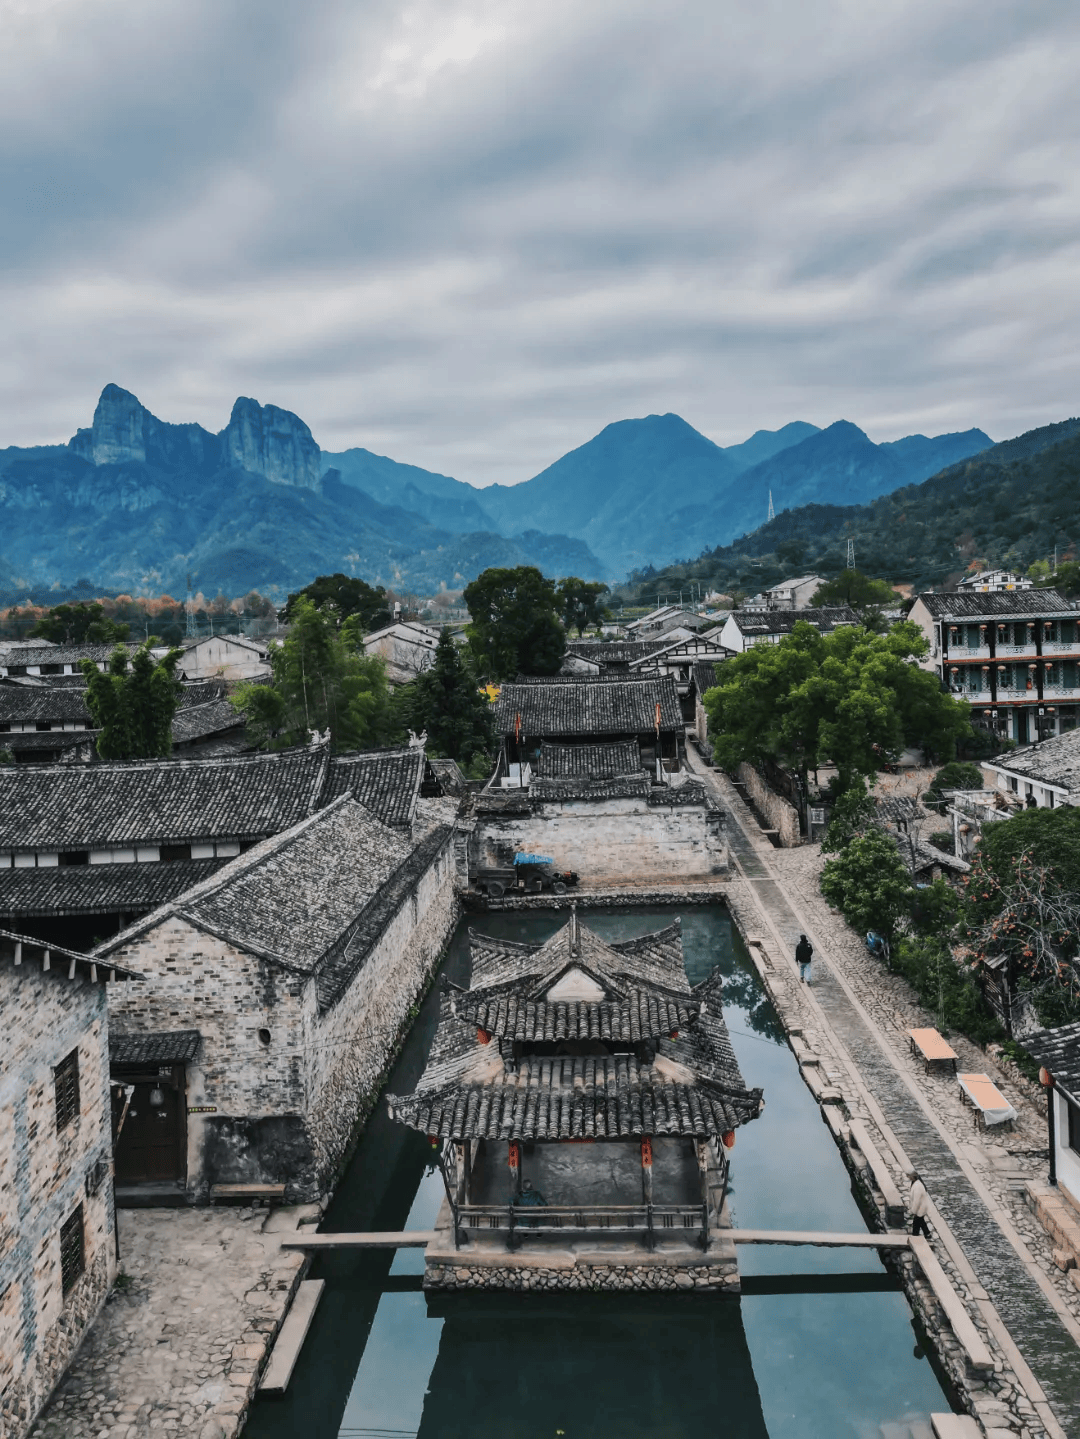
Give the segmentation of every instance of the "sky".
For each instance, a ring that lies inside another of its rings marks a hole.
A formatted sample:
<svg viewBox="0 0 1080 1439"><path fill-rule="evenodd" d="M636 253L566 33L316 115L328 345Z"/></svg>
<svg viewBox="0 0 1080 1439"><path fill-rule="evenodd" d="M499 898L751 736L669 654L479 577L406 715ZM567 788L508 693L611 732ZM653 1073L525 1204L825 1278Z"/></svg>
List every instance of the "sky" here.
<svg viewBox="0 0 1080 1439"><path fill-rule="evenodd" d="M853 420L877 441L981 426L996 440L1080 412L1080 6L1073 0L544 0L302 0L0 0L0 445L62 442L89 421L106 382L132 390L160 419L223 428L237 394L296 411L325 450L357 445L479 484L524 480L616 419L674 411L721 445L794 420Z"/></svg>

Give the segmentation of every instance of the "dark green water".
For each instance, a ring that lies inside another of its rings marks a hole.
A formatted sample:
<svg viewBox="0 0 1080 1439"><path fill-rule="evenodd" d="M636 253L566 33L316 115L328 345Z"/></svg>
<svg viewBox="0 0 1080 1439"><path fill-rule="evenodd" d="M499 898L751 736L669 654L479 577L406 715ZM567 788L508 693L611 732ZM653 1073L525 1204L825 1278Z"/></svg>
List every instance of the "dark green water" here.
<svg viewBox="0 0 1080 1439"><path fill-rule="evenodd" d="M710 1296L426 1296L420 1291L423 1251L337 1253L320 1257L312 1272L327 1288L285 1400L257 1402L244 1433L248 1439L630 1439L929 1439L929 1413L950 1407L919 1343L908 1305L873 1252L743 1246L739 1252L745 1290L740 1300ZM739 1132L732 1160L732 1203L736 1223L745 1227L852 1230L865 1228L839 1155L806 1087L726 911L714 907L689 909L682 915L686 966L692 983L718 967L725 976L725 1012L745 1080L765 1089L765 1115ZM323 1230L430 1228L443 1193L425 1138L391 1123L379 1106L324 1222ZM437 1016L437 990L426 1000L389 1087L406 1093L421 1073ZM553 912L533 911L471 918L484 931L538 943L565 921ZM586 913L585 922L608 939L656 930L671 921L670 909ZM465 926L459 928L444 968L459 983L469 979Z"/></svg>

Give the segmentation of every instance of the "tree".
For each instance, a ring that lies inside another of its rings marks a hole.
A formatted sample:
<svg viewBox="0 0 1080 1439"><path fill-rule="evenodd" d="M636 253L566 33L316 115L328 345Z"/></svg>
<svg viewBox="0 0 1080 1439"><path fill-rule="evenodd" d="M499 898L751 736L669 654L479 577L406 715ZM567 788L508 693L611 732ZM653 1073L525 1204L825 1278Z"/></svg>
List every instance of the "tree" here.
<svg viewBox="0 0 1080 1439"><path fill-rule="evenodd" d="M95 603L79 602L74 604L66 603L54 607L41 617L30 632L31 636L38 636L57 644L109 643L126 640L129 635L129 625L108 619L101 604Z"/></svg>
<svg viewBox="0 0 1080 1439"><path fill-rule="evenodd" d="M97 751L105 759L122 760L167 757L172 751L172 722L179 702L181 683L175 672L182 650L173 648L162 658L155 661L148 640L130 656L127 650L118 646L110 657L107 671L103 673L89 660L82 660L81 667L87 681L86 705L99 731Z"/></svg>
<svg viewBox="0 0 1080 1439"><path fill-rule="evenodd" d="M470 649L480 674L496 681L510 680L518 673L544 675L558 672L565 649L565 634L556 612L556 584L531 565L514 568L488 568L464 589L464 598L472 620L467 632Z"/></svg>
<svg viewBox="0 0 1080 1439"><path fill-rule="evenodd" d="M924 804L939 814L945 814L946 801L945 796L946 792L960 790L970 791L983 789L985 782L980 768L975 764L957 761L953 761L940 768L933 778L924 798Z"/></svg>
<svg viewBox="0 0 1080 1439"><path fill-rule="evenodd" d="M370 633L391 624L392 620L385 588L381 586L373 588L361 579L339 573L318 577L298 593L289 595L282 617L288 624L293 622L300 599L307 599L319 610L328 604L334 605L341 623L354 616L359 620L363 633Z"/></svg>
<svg viewBox="0 0 1080 1439"><path fill-rule="evenodd" d="M427 731L429 749L434 754L453 759L466 767L490 754L493 746L493 714L491 706L452 640L450 630L444 627L437 647L433 666L396 692L395 705L400 721L416 733Z"/></svg>
<svg viewBox="0 0 1080 1439"><path fill-rule="evenodd" d="M825 864L820 881L822 893L831 905L841 910L848 923L861 934L874 929L890 941L901 920L909 914L914 896L914 890L906 867L892 839L879 830L871 830L856 837L837 855Z"/></svg>
<svg viewBox="0 0 1080 1439"><path fill-rule="evenodd" d="M1049 565L1044 561L1033 564L1028 571L1028 575L1035 580L1036 587L1045 588L1054 588L1067 598L1080 596L1080 562L1069 560L1059 564L1056 570L1051 570Z"/></svg>
<svg viewBox="0 0 1080 1439"><path fill-rule="evenodd" d="M814 594L811 603L815 606L837 606L846 604L860 610L872 607L897 607L901 597L886 581L873 578L855 569L844 569L836 576L822 584Z"/></svg>
<svg viewBox="0 0 1080 1439"><path fill-rule="evenodd" d="M241 685L231 700L246 716L255 743L274 750L308 742L311 733L329 731L332 745L338 751L378 746L395 738L397 731L382 659L362 653L360 617L353 615L338 628L338 615L332 604L320 609L304 596L297 596L294 603L290 631L283 644L270 644L269 657L273 678L271 685Z"/></svg>
<svg viewBox="0 0 1080 1439"><path fill-rule="evenodd" d="M600 582L587 582L572 576L560 580L556 592L556 601L562 623L567 633L576 627L579 639L589 625L600 625L602 617L600 597L609 592L609 586Z"/></svg>
<svg viewBox="0 0 1080 1439"><path fill-rule="evenodd" d="M727 769L742 761L758 764L771 757L803 775L827 759L838 768L841 792L876 773L881 764L910 744L951 756L958 739L970 733L967 705L943 691L936 677L910 662L925 653L926 642L917 627L905 621L881 636L858 626L841 626L825 637L804 621L776 645L758 645L717 667L717 686L704 696L716 758Z"/></svg>
<svg viewBox="0 0 1080 1439"><path fill-rule="evenodd" d="M874 797L856 785L841 794L833 807L821 846L824 853L836 853L842 851L855 838L866 831L873 825L876 814L876 805Z"/></svg>

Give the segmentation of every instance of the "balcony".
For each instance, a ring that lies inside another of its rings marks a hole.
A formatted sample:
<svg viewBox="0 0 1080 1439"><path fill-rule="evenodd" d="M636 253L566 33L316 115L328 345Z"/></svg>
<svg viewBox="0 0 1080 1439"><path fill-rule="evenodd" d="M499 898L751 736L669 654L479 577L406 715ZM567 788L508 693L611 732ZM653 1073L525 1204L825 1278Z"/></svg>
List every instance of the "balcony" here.
<svg viewBox="0 0 1080 1439"><path fill-rule="evenodd" d="M1036 702L1040 699L1036 688L1029 689L1025 686L1020 688L1008 687L999 683L997 691L997 701L1027 701Z"/></svg>
<svg viewBox="0 0 1080 1439"><path fill-rule="evenodd" d="M1080 685L1049 685L1044 685L1044 697L1047 701L1052 700L1071 700L1080 699Z"/></svg>
<svg viewBox="0 0 1080 1439"><path fill-rule="evenodd" d="M1036 648L1034 636L1027 642L1020 645L1003 644L999 643L996 652L998 657L1006 657L1035 656Z"/></svg>
<svg viewBox="0 0 1080 1439"><path fill-rule="evenodd" d="M1080 642L1070 641L1044 640L1042 651L1043 655L1048 657L1053 656L1080 656Z"/></svg>
<svg viewBox="0 0 1080 1439"><path fill-rule="evenodd" d="M962 661L982 659L989 659L991 655L989 644L970 646L960 643L953 643L945 646L944 655L949 660Z"/></svg>
<svg viewBox="0 0 1080 1439"><path fill-rule="evenodd" d="M966 700L971 706L988 705L992 704L992 696L989 688L982 690L971 690L956 686L950 687L950 691L956 698Z"/></svg>

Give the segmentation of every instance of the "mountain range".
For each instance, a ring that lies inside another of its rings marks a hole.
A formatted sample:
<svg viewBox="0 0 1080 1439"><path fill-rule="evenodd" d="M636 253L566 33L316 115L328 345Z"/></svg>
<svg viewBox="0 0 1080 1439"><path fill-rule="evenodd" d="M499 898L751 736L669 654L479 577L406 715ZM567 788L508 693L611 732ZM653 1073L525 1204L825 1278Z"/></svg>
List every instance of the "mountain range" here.
<svg viewBox="0 0 1080 1439"><path fill-rule="evenodd" d="M160 421L129 392L110 384L102 392L91 424L66 444L0 450L0 600L86 585L115 590L182 593L190 572L198 589L238 594L252 587L277 598L321 573L340 570L398 589L424 593L459 588L489 565L535 564L548 573L617 580L636 567L661 564L726 542L761 523L771 498L777 510L806 503L858 504L912 483L992 445L982 430L874 445L856 425L841 420L824 429L797 421L724 449L672 413L616 422L527 482L482 488L360 449L323 453L305 422L288 410L239 398L223 431Z"/></svg>

